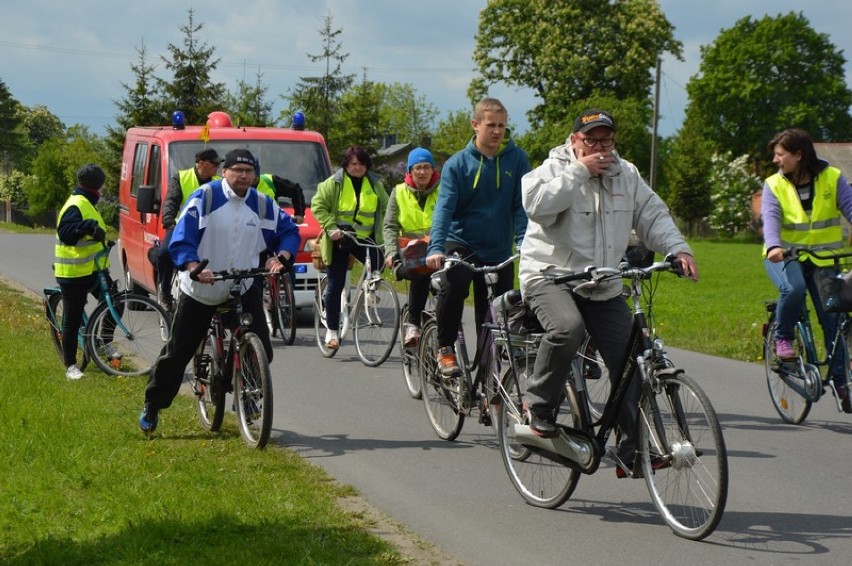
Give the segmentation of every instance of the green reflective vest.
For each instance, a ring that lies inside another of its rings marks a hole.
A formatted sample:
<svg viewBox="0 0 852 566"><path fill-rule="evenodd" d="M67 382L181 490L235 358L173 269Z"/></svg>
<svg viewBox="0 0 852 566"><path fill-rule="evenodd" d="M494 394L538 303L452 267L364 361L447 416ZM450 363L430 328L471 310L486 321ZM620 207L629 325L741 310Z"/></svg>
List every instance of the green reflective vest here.
<svg viewBox="0 0 852 566"><path fill-rule="evenodd" d="M352 225L356 232L356 236L362 239L372 236L378 203L378 198L371 185L367 176L363 177L360 195L360 200L356 200L356 195L351 179L348 175L344 175L340 198L338 202L338 218L340 222Z"/></svg>
<svg viewBox="0 0 852 566"><path fill-rule="evenodd" d="M277 201L272 174L263 174L258 177L257 182L257 186L256 188L259 192L268 196L275 202Z"/></svg>
<svg viewBox="0 0 852 566"><path fill-rule="evenodd" d="M400 236L407 238L418 238L429 234L431 226L433 214L439 191L438 187L427 195L425 206L421 209L416 195L404 182L395 187L394 194L398 210L397 215L397 221L400 227Z"/></svg>
<svg viewBox="0 0 852 566"><path fill-rule="evenodd" d="M95 255L103 248L103 244L86 235L81 238L75 245L67 245L57 237L55 245L55 259L54 270L56 278L79 278L88 276L95 272ZM63 206L58 215L59 222L67 209L71 206L75 206L80 210L83 220L95 219L102 229L106 230L106 225L98 212L88 199L82 195L72 195ZM104 255L98 269L105 269L109 267L108 255Z"/></svg>
<svg viewBox="0 0 852 566"><path fill-rule="evenodd" d="M182 195L182 203L186 202L193 191L199 188L200 184L194 167L189 169L179 171L178 174ZM217 180L222 177L217 176L213 176L211 180Z"/></svg>
<svg viewBox="0 0 852 566"><path fill-rule="evenodd" d="M815 177L813 185L812 209L809 216L804 209L797 193L796 187L783 174L777 173L765 181L777 199L782 210L781 240L784 247L819 247L825 249L838 249L843 247L843 238L841 222L841 213L837 205L837 183L841 173L839 169L832 167L827 167ZM833 266L833 260L819 260L801 253L800 261L808 259L817 266Z"/></svg>

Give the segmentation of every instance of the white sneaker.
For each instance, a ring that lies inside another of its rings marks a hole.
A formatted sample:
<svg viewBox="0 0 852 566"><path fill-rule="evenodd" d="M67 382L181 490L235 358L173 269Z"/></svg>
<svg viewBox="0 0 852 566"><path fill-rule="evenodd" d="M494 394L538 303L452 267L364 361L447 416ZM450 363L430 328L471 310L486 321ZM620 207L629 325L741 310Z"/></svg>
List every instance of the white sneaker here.
<svg viewBox="0 0 852 566"><path fill-rule="evenodd" d="M413 324L409 323L405 323L404 328L404 347L412 347L416 345L420 337L420 328Z"/></svg>
<svg viewBox="0 0 852 566"><path fill-rule="evenodd" d="M66 370L66 378L70 380L78 380L84 377L84 373L78 368L76 364L71 364L73 365L68 366Z"/></svg>
<svg viewBox="0 0 852 566"><path fill-rule="evenodd" d="M339 348L339 338L338 331L329 329L327 329L325 340L326 346L330 349L335 350Z"/></svg>

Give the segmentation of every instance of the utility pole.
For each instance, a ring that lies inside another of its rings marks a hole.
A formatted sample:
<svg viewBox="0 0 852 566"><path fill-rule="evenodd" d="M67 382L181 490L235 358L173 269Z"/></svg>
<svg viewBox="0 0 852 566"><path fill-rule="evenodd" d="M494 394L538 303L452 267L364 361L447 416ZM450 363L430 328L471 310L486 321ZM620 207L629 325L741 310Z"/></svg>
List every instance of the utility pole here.
<svg viewBox="0 0 852 566"><path fill-rule="evenodd" d="M656 192L657 180L658 140L659 103L660 91L661 60L658 56L656 63L655 92L653 112L653 124L651 150L650 175L650 188Z"/></svg>

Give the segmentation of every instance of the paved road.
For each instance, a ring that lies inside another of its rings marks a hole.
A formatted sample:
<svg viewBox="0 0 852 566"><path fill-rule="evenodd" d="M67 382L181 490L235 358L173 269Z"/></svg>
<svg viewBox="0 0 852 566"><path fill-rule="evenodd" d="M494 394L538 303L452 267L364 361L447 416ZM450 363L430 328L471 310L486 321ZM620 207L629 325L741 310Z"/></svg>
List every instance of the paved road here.
<svg viewBox="0 0 852 566"><path fill-rule="evenodd" d="M314 345L312 328L300 327L294 346L277 345L274 365L275 410L273 441L299 453L341 481L355 486L370 503L466 564L600 564L626 560L655 565L782 564L847 564L852 553L852 490L849 483L852 416L837 413L828 397L818 403L803 426L784 425L776 415L767 396L763 367L672 349L672 359L696 378L712 399L724 428L730 462L730 486L727 510L717 531L701 544L676 538L659 519L642 481L616 479L612 466L605 462L597 474L582 478L572 499L557 511L544 511L524 505L506 477L491 430L469 421L456 442L440 441L428 425L422 403L407 396L396 355L379 368L366 368L358 361L352 343L344 343L336 358L323 359ZM51 283L52 236L0 234L0 274L20 281L36 291ZM167 411L161 417L161 431L167 438L170 417ZM128 426L134 426L138 406L128 407Z"/></svg>

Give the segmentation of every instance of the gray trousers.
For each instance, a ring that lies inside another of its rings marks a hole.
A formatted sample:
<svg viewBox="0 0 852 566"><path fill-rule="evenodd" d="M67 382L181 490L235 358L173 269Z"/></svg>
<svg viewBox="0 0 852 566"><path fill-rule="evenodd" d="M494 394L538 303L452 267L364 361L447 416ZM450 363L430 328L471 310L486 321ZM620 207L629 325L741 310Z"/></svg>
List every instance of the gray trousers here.
<svg viewBox="0 0 852 566"><path fill-rule="evenodd" d="M616 373L625 353L633 322L632 314L623 297L600 301L594 301L573 295L567 286L547 280L538 280L526 286L524 290L525 300L536 315L546 332L541 341L535 362L534 371L524 398L530 410L537 415L547 415L556 408L568 377L572 359L581 345L586 332L591 336L609 372L611 383L615 384L619 377ZM638 379L633 382L628 390L618 418L618 456L627 464L633 461L635 450L635 429L641 385Z"/></svg>

